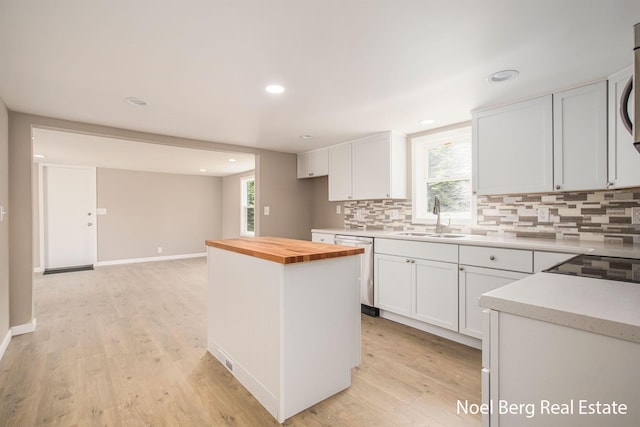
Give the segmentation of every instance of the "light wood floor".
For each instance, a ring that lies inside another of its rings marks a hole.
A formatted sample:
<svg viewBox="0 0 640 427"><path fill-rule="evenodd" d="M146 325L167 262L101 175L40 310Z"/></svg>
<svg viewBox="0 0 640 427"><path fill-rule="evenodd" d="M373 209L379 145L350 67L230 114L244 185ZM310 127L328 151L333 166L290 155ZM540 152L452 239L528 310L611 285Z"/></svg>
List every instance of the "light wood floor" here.
<svg viewBox="0 0 640 427"><path fill-rule="evenodd" d="M264 426L278 424L243 387L206 350L206 259L195 259L105 267L89 271L35 277L35 308L38 329L33 333L14 337L0 363L0 426L98 425L107 426ZM353 371L353 380L350 388L287 420L288 426L479 426L479 417L456 415L456 400L480 401L480 375L481 355L479 351L382 319L362 316L362 365Z"/></svg>

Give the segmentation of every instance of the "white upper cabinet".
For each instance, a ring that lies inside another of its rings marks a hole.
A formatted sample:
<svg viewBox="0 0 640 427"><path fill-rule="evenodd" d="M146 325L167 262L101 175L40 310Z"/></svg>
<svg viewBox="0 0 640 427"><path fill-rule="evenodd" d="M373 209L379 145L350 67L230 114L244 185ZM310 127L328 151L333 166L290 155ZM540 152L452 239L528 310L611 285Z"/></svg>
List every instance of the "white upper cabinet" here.
<svg viewBox="0 0 640 427"><path fill-rule="evenodd" d="M607 179L607 83L604 81L553 94L553 111L554 185L553 189L557 191L569 191L602 189L606 187Z"/></svg>
<svg viewBox="0 0 640 427"><path fill-rule="evenodd" d="M328 175L328 149L321 149L308 152L297 154L297 178L311 178Z"/></svg>
<svg viewBox="0 0 640 427"><path fill-rule="evenodd" d="M631 134L627 131L622 122L619 112L623 89L632 75L632 69L629 67L610 77L608 81L609 107L608 121L609 125L609 151L608 149L609 158L608 179L610 188L619 188L640 186L640 154L634 148ZM632 108L632 102L629 102L629 108ZM632 95L629 99L634 99Z"/></svg>
<svg viewBox="0 0 640 427"><path fill-rule="evenodd" d="M353 199L352 181L352 152L350 142L329 148L329 168L328 191L328 196L330 201L341 200L349 200Z"/></svg>
<svg viewBox="0 0 640 427"><path fill-rule="evenodd" d="M548 192L553 188L553 129L552 96L548 95L498 108L476 112L472 115L473 127L473 180L474 190L479 194L502 194Z"/></svg>
<svg viewBox="0 0 640 427"><path fill-rule="evenodd" d="M404 135L396 134L392 132L384 132L329 148L329 201L346 200L401 199L407 198L406 138Z"/></svg>

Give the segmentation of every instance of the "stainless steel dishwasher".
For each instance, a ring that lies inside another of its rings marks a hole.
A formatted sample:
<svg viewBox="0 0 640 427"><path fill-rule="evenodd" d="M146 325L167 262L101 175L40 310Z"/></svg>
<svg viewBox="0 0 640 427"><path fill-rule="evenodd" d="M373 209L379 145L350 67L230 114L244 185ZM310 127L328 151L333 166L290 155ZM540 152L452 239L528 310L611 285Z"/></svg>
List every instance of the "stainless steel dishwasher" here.
<svg viewBox="0 0 640 427"><path fill-rule="evenodd" d="M379 316L379 309L374 307L374 290L373 267L373 238L347 235L335 235L335 244L339 245L360 247L364 249L364 253L361 258L360 273L361 305L361 312L371 316Z"/></svg>

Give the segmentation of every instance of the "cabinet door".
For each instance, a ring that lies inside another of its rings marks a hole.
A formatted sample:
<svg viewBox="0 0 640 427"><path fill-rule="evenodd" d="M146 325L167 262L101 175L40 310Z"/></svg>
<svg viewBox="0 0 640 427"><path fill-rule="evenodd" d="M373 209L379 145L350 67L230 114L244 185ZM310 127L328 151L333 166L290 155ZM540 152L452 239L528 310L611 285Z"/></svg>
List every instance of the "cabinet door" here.
<svg viewBox="0 0 640 427"><path fill-rule="evenodd" d="M549 95L503 107L474 113L472 118L473 154L473 185L478 194L508 194L552 191L553 185L553 155L552 96Z"/></svg>
<svg viewBox="0 0 640 427"><path fill-rule="evenodd" d="M347 143L329 148L329 167L328 190L328 196L330 201L349 200L353 198L352 187L352 157L351 144Z"/></svg>
<svg viewBox="0 0 640 427"><path fill-rule="evenodd" d="M459 332L482 340L483 322L482 309L478 304L479 298L482 294L510 283L514 281L528 276L527 274L514 272L475 267L461 265L459 269Z"/></svg>
<svg viewBox="0 0 640 427"><path fill-rule="evenodd" d="M415 280L416 286L416 300L415 317L422 321L458 332L458 264L421 260L416 260Z"/></svg>
<svg viewBox="0 0 640 427"><path fill-rule="evenodd" d="M395 134L391 132L385 132L357 140L352 142L353 193L355 200L370 200L390 198L406 198L406 183L407 179L406 162L406 139L403 135Z"/></svg>
<svg viewBox="0 0 640 427"><path fill-rule="evenodd" d="M310 178L328 175L328 149L320 150L297 154L297 178Z"/></svg>
<svg viewBox="0 0 640 427"><path fill-rule="evenodd" d="M386 133L372 136L352 143L353 163L353 184L354 196L356 200L366 200L390 198L390 135Z"/></svg>
<svg viewBox="0 0 640 427"><path fill-rule="evenodd" d="M606 188L607 179L607 87L605 81L553 94L554 136L553 140L554 152L554 190L559 191L593 190Z"/></svg>
<svg viewBox="0 0 640 427"><path fill-rule="evenodd" d="M386 255L374 255L375 271L374 278L375 282L374 291L374 297L375 307L406 316L411 316L412 312L411 308L412 304L413 295L412 291L414 279L414 266L408 258Z"/></svg>
<svg viewBox="0 0 640 427"><path fill-rule="evenodd" d="M640 186L640 155L635 149L633 145L633 139L622 123L619 111L622 95L622 91L632 75L631 66L621 71L610 77L608 82L609 88L609 116L608 114L609 126L608 150L609 158L609 183L612 188L619 188ZM633 99L633 93L629 100ZM633 91L638 90L634 88Z"/></svg>

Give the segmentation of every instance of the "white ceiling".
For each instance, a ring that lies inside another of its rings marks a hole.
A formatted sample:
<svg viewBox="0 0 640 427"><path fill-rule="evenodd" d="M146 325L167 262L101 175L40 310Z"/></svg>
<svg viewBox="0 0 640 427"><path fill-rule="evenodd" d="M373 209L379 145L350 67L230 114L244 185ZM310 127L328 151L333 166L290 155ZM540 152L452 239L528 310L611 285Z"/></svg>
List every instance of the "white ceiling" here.
<svg viewBox="0 0 640 427"><path fill-rule="evenodd" d="M603 78L631 63L632 25L640 21L640 0L190 0L180 1L156 0L117 1L107 0L38 0L24 1L0 0L0 96L11 110L142 131L291 152L301 152L388 129L409 133L428 129L418 121L429 118L436 120L432 128L470 119L470 110L536 95ZM497 85L486 82L491 72L511 68L521 71L518 79ZM275 96L264 92L265 85L278 82L286 87L285 93ZM149 102L147 107L134 107L125 102L124 97L139 97ZM312 134L314 139L300 139L301 134Z"/></svg>
<svg viewBox="0 0 640 427"><path fill-rule="evenodd" d="M81 134L34 128L32 132L33 136L33 154L46 157L34 157L35 162L54 164L76 165L166 173L211 176L224 176L254 169L256 157L252 154L234 153L193 149ZM228 161L233 158L235 162Z"/></svg>

